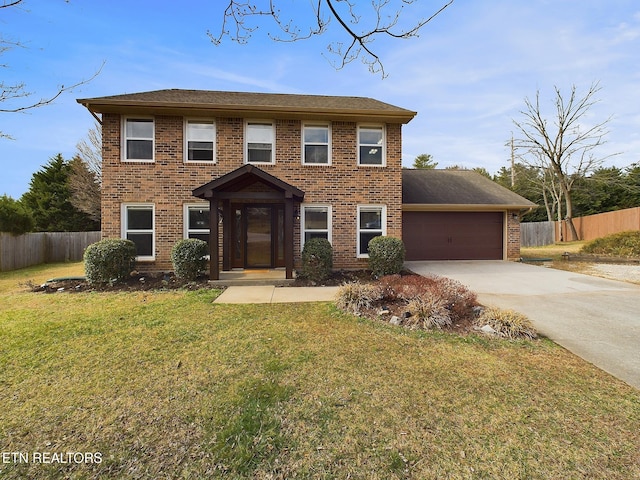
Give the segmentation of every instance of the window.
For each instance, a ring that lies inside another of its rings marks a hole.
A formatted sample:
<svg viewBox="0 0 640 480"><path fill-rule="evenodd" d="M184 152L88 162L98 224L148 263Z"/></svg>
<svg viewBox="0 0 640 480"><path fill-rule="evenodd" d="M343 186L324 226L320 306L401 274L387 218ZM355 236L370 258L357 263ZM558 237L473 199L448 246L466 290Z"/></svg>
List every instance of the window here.
<svg viewBox="0 0 640 480"><path fill-rule="evenodd" d="M368 205L364 206L358 206L358 220L357 257L368 257L368 247L369 241L375 237L386 235L386 207L377 205Z"/></svg>
<svg viewBox="0 0 640 480"><path fill-rule="evenodd" d="M154 215L154 205L150 204L139 204L137 205L123 205L122 218L122 237L133 241L136 246L137 260L155 260L155 254Z"/></svg>
<svg viewBox="0 0 640 480"><path fill-rule="evenodd" d="M193 238L200 239L208 243L209 243L210 231L209 214L210 210L208 204L203 204L199 205L185 205L184 228L184 238Z"/></svg>
<svg viewBox="0 0 640 480"><path fill-rule="evenodd" d="M246 126L246 163L274 163L274 125L270 122L248 122Z"/></svg>
<svg viewBox="0 0 640 480"><path fill-rule="evenodd" d="M215 161L215 124L213 120L187 120L185 126L185 161L196 162L211 162Z"/></svg>
<svg viewBox="0 0 640 480"><path fill-rule="evenodd" d="M331 207L318 205L304 206L303 204L302 209L301 223L302 229L302 245L303 247L305 242L313 238L325 238L331 242Z"/></svg>
<svg viewBox="0 0 640 480"><path fill-rule="evenodd" d="M303 127L303 164L330 164L331 157L330 154L331 150L330 145L330 130L329 125L320 125L305 124Z"/></svg>
<svg viewBox="0 0 640 480"><path fill-rule="evenodd" d="M358 155L358 159L359 165L372 165L385 166L384 129L382 126L360 126L358 129L358 146L359 150Z"/></svg>
<svg viewBox="0 0 640 480"><path fill-rule="evenodd" d="M123 159L127 161L154 161L154 119L138 119L128 118L124 120L124 130L125 134L124 145Z"/></svg>

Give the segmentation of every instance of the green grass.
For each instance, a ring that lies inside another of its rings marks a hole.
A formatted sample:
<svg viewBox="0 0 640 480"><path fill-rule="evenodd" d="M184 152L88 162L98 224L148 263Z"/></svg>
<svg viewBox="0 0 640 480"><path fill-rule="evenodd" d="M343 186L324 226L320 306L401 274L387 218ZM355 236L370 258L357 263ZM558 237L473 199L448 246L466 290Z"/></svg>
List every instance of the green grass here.
<svg viewBox="0 0 640 480"><path fill-rule="evenodd" d="M77 274L78 264L41 267L0 276L0 452L102 452L101 464L0 464L0 478L251 478L468 479L594 478L621 479L640 478L640 393L547 340L510 342L437 333L406 331L339 312L329 303L262 305L215 305L216 290L139 293L29 293L17 284L31 278L37 283L51 277Z"/></svg>

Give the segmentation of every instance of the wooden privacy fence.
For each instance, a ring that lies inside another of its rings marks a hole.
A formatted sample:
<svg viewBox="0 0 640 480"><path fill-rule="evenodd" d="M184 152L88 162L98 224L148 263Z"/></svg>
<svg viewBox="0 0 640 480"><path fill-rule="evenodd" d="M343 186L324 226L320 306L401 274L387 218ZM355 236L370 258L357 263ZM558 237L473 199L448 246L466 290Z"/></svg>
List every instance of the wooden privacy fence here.
<svg viewBox="0 0 640 480"><path fill-rule="evenodd" d="M0 233L0 271L10 271L38 264L82 260L84 251L87 246L101 240L101 232L54 232L32 233L15 236L9 233Z"/></svg>
<svg viewBox="0 0 640 480"><path fill-rule="evenodd" d="M556 229L555 222L551 221L544 222L533 222L523 223L520 225L521 229L521 247L532 247L548 245L555 243L556 233Z"/></svg>
<svg viewBox="0 0 640 480"><path fill-rule="evenodd" d="M580 239L587 241L626 231L640 231L640 207L633 208L574 218L573 221ZM552 244L556 242L568 241L569 237L567 221L560 222L529 222L521 224L521 246L525 247L542 246Z"/></svg>

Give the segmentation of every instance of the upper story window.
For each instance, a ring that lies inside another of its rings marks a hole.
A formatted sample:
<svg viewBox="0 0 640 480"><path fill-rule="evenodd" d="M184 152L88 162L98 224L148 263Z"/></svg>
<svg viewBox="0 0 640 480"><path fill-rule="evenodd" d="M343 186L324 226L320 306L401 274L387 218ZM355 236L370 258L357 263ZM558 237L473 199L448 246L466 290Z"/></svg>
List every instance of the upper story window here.
<svg viewBox="0 0 640 480"><path fill-rule="evenodd" d="M275 143L274 124L269 121L251 121L246 123L245 136L245 142L246 148L245 153L246 163L275 163L274 157Z"/></svg>
<svg viewBox="0 0 640 480"><path fill-rule="evenodd" d="M326 165L331 163L331 132L328 124L304 124L302 136L303 146L303 164L313 164Z"/></svg>
<svg viewBox="0 0 640 480"><path fill-rule="evenodd" d="M190 162L215 162L215 124L213 120L187 120L185 123L185 161Z"/></svg>
<svg viewBox="0 0 640 480"><path fill-rule="evenodd" d="M123 160L128 161L154 161L154 120L150 118L125 118L124 123L124 143Z"/></svg>
<svg viewBox="0 0 640 480"><path fill-rule="evenodd" d="M384 166L386 162L385 148L384 145L385 141L384 126L358 126L358 164L363 165Z"/></svg>

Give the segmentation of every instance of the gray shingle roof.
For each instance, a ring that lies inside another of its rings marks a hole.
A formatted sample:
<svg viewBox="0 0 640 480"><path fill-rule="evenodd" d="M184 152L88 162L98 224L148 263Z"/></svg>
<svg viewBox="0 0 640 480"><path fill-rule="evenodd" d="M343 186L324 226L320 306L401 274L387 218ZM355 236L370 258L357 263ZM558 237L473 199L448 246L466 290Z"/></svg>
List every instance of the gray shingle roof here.
<svg viewBox="0 0 640 480"><path fill-rule="evenodd" d="M493 181L471 170L403 169L402 174L402 183L403 187L402 198L403 205L442 205L496 208L521 209L535 207L534 203L500 185Z"/></svg>
<svg viewBox="0 0 640 480"><path fill-rule="evenodd" d="M93 112L100 113L151 110L186 111L191 110L228 113L261 113L271 115L304 115L309 113L325 116L351 116L395 119L405 124L415 116L415 112L367 97L283 94L196 90L169 89L153 91L76 100Z"/></svg>

